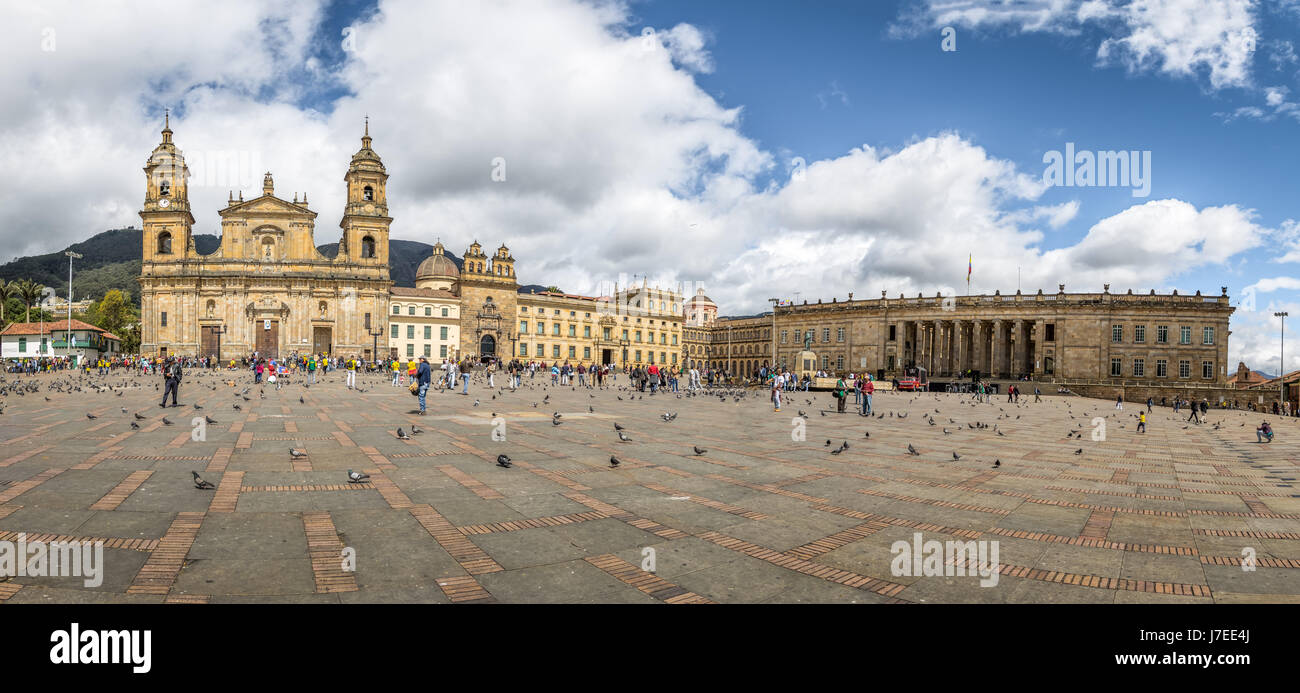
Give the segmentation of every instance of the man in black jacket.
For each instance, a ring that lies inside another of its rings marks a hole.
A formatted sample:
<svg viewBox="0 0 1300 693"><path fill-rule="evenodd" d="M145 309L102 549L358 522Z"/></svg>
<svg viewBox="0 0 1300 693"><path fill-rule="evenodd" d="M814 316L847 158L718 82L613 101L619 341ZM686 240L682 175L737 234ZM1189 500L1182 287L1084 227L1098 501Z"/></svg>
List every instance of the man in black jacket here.
<svg viewBox="0 0 1300 693"><path fill-rule="evenodd" d="M165 386L163 398L159 406L165 408L168 394L171 393L172 403L171 407L176 407L180 380L182 376L182 370L179 363L175 359L175 357L169 357L163 371L165 382Z"/></svg>

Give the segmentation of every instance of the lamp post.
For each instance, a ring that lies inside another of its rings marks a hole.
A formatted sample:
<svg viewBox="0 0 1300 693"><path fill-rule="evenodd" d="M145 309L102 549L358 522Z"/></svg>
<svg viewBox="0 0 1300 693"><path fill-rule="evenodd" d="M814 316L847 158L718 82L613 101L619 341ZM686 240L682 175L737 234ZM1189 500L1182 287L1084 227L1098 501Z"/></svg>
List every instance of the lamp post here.
<svg viewBox="0 0 1300 693"><path fill-rule="evenodd" d="M372 358L375 363L378 363L379 359L377 348L377 337L385 331L381 328L376 327L368 330L368 334L372 335Z"/></svg>
<svg viewBox="0 0 1300 693"><path fill-rule="evenodd" d="M630 342L628 339L619 339L621 358L623 368L626 368L627 353Z"/></svg>
<svg viewBox="0 0 1300 693"><path fill-rule="evenodd" d="M69 357L71 357L71 347L72 341L71 330L72 300L73 302L72 283L72 259L82 259L84 255L71 251L66 251L65 254L69 259L69 269L68 292L67 298L68 302L68 311L67 338L65 342L66 351Z"/></svg>
<svg viewBox="0 0 1300 693"><path fill-rule="evenodd" d="M211 333L216 337L216 352L215 356L216 366L219 366L222 359L220 347L221 343L221 336L227 332L222 324L214 327L209 328Z"/></svg>
<svg viewBox="0 0 1300 693"><path fill-rule="evenodd" d="M1280 354L1279 377L1280 384L1279 399L1279 407L1285 407L1286 393L1284 350L1285 319L1290 313L1283 311L1274 313L1274 317L1279 317L1281 321L1280 344Z"/></svg>

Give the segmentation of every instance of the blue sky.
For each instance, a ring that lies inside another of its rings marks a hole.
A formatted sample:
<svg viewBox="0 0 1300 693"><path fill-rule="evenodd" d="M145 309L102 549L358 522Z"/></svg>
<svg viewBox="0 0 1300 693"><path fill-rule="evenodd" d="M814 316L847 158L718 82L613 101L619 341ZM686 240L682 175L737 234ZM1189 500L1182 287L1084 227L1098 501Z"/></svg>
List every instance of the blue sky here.
<svg viewBox="0 0 1300 693"><path fill-rule="evenodd" d="M394 238L444 243L457 252L473 241L510 244L524 281L595 293L632 273L707 291L730 314L763 310L768 296L832 299L846 294L963 292L967 255L974 254L973 293L1025 289L1170 291L1217 293L1225 284L1241 307L1233 319L1230 359L1277 370L1277 309L1300 309L1300 231L1291 174L1300 115L1300 0L884 0L798 3L661 0L393 0L175 1L164 14L141 5L55 1L16 6L0 40L0 79L11 95L0 103L0 165L13 168L40 159L26 186L0 189L0 222L13 255L49 252L106 228L139 224L140 166L157 141L162 108L171 107L176 138L198 176L190 183L198 233L219 233L217 213L233 190L253 193L271 169L280 194L311 193L317 243L335 242L342 205L341 175L368 113L376 147L389 169ZM1063 151L1069 142L1082 151L1150 151L1150 195L1134 198L1129 187L1065 187L1044 185L1044 153ZM200 169L229 152L240 153L238 171ZM489 161L508 161L508 181L490 179ZM944 28L952 28L956 51L943 51Z"/></svg>

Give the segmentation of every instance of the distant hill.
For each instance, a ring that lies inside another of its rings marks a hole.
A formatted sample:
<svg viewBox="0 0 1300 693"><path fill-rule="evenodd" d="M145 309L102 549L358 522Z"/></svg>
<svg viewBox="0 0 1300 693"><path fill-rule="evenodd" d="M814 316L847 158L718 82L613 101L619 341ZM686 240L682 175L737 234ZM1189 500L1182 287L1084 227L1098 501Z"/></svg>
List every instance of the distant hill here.
<svg viewBox="0 0 1300 693"><path fill-rule="evenodd" d="M100 298L109 290L115 288L128 291L133 301L139 302L139 287L137 279L140 275L142 260L142 230L133 228L108 230L55 253L17 258L0 266L0 280L30 279L56 289L58 296L67 296L68 258L63 254L68 250L82 254L83 258L74 260L74 290L77 298ZM389 244L389 265L391 278L396 286L414 286L416 272L420 263L432 254L433 246L420 242L392 239ZM219 236L209 234L195 234L194 241L196 250L203 255L214 252L220 245ZM332 243L316 247L324 256L332 258L338 254L338 243ZM541 285L520 286L519 293L540 292L547 288ZM444 253L459 269L463 267L463 259L451 252Z"/></svg>

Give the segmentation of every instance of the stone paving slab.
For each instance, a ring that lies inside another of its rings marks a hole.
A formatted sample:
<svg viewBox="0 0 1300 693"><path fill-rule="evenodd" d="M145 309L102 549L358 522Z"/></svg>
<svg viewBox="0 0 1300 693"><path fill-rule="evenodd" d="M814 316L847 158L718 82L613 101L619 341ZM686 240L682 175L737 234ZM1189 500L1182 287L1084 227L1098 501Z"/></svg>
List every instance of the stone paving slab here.
<svg viewBox="0 0 1300 693"><path fill-rule="evenodd" d="M1116 412L1108 402L1049 395L1042 403L974 402L960 395L883 393L874 398L879 418L836 413L826 393L794 393L777 413L760 391L733 398L550 386L539 378L515 392L474 382L472 398L431 391L429 416L415 417L411 395L378 377L361 376L361 390L348 390L336 373L314 386L255 387L247 374L192 372L182 387L181 407L158 409L157 379L132 376L43 375L24 379L40 392L0 396L0 540L104 542L102 585L89 588L80 576L0 576L0 603L892 603L1295 603L1300 595L1300 424L1270 418L1278 437L1268 446L1252 442L1261 415L1212 411L1207 424L1189 425L1166 409L1150 414L1148 434L1134 433L1134 411ZM899 561L917 542L939 542L940 555L930 561ZM986 548L985 576L977 574L975 556L941 552ZM206 415L218 421L195 441L191 419ZM1092 441L1091 420L1107 417L1107 439ZM493 412L506 421L506 439L493 439ZM348 483L347 468L371 475L365 484ZM194 489L193 471L218 488ZM515 463L509 470L493 463L503 452ZM612 426L617 422L633 442L620 442ZM401 441L396 428L424 430Z"/></svg>

